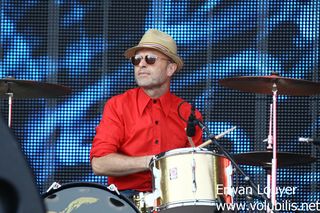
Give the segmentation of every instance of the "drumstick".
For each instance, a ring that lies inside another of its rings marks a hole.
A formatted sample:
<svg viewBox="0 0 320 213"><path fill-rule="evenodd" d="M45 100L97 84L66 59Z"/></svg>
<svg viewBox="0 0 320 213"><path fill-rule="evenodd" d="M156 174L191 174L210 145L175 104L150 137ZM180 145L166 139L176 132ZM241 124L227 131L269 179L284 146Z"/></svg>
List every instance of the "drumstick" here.
<svg viewBox="0 0 320 213"><path fill-rule="evenodd" d="M197 147L197 148L201 148L206 146L210 144L211 142L212 144L212 140L211 139L207 140L207 141L203 143L198 146Z"/></svg>
<svg viewBox="0 0 320 213"><path fill-rule="evenodd" d="M236 126L233 127L218 135L214 137L216 141L217 140L221 138L228 133L234 130L235 128L236 130ZM199 145L198 148L201 148L210 144L211 142L212 144L212 140L210 139L205 142Z"/></svg>

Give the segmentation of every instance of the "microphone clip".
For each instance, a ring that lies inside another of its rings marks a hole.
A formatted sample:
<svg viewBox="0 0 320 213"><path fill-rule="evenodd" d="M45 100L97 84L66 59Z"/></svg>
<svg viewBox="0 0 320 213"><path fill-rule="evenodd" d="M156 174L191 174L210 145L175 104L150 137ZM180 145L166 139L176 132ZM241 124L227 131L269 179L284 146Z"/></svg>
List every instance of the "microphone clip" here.
<svg viewBox="0 0 320 213"><path fill-rule="evenodd" d="M191 107L191 112L187 122L187 131L186 129L187 135L188 137L192 137L195 136L196 130L196 126L198 121L195 115L195 108L192 104Z"/></svg>

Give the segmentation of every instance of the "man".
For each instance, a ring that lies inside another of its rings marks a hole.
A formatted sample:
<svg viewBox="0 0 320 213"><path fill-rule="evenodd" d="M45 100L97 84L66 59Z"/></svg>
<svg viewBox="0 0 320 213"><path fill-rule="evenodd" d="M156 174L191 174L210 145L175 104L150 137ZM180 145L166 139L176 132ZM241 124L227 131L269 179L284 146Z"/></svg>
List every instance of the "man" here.
<svg viewBox="0 0 320 213"><path fill-rule="evenodd" d="M167 34L157 30L151 29L146 32L137 46L130 48L125 53L125 57L130 58L134 68L134 73L136 82L139 87L127 91L108 100L105 106L102 118L100 123L97 127L90 154L92 169L96 175L108 176L108 184L113 184L126 195L130 196L138 192L152 192L152 177L149 168L149 164L153 157L158 154L173 149L185 147L191 147L186 134L187 120L190 114L190 104L184 103L182 99L176 96L170 92L170 81L175 72L180 70L183 66L183 61L178 55L175 41ZM202 143L202 132L200 128L196 127L195 135L191 140L196 146ZM201 119L200 113L196 111L196 117Z"/></svg>

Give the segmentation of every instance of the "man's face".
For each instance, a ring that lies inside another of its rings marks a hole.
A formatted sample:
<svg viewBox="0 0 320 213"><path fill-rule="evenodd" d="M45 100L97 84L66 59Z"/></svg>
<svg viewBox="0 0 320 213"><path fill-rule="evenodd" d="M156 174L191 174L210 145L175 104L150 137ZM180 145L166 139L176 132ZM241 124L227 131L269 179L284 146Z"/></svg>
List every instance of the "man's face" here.
<svg viewBox="0 0 320 213"><path fill-rule="evenodd" d="M170 63L170 58L158 51L149 49L144 49L136 52L135 57L139 59L140 57L140 63L134 66L135 79L138 85L139 86L148 89L159 88L166 83L170 82L170 78L176 70L171 66L175 64ZM148 64L145 57L149 57L154 60L154 57L156 57L154 64Z"/></svg>

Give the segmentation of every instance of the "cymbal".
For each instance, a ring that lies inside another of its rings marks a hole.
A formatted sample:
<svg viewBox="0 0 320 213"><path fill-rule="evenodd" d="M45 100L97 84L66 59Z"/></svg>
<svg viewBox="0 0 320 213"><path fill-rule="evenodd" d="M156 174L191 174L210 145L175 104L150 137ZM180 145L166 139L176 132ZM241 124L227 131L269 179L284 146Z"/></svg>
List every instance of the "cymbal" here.
<svg viewBox="0 0 320 213"><path fill-rule="evenodd" d="M273 152L271 151L256 151L252 152L248 152L239 154L234 154L233 156L236 163L246 165L257 166L261 166L267 168L271 167L272 165ZM291 166L304 165L309 164L316 161L316 158L312 157L309 155L305 154L301 154L286 152L277 152L277 167L279 168L283 168Z"/></svg>
<svg viewBox="0 0 320 213"><path fill-rule="evenodd" d="M5 79L0 79L0 97L8 97L7 93L9 92L13 93L13 98L19 98L17 99L26 98L52 98L60 96L63 96L68 94L71 93L71 89L67 87L61 85L41 82L34 81L28 80L20 80L12 78L3 78Z"/></svg>
<svg viewBox="0 0 320 213"><path fill-rule="evenodd" d="M277 89L277 94L283 95L300 96L308 96L318 94L320 93L320 82L314 82L300 79L296 79L281 77L277 73L273 73L269 76L253 76L233 77L219 80L219 84L225 87L235 89L242 91L263 94L273 94L272 89L275 82Z"/></svg>

